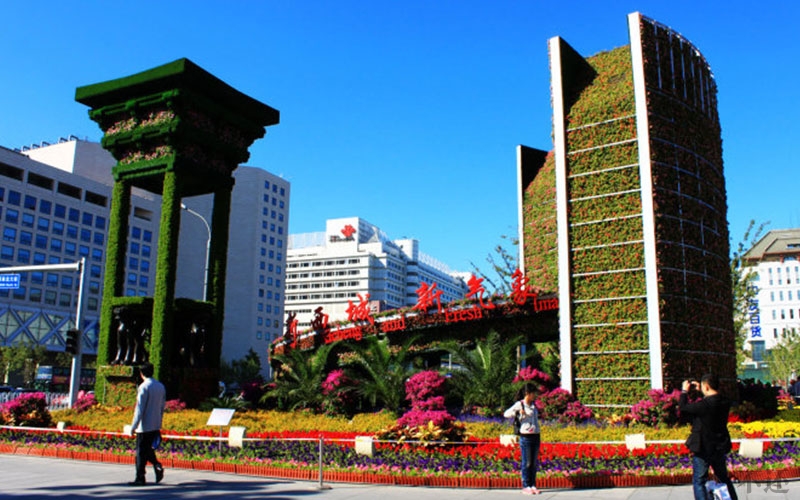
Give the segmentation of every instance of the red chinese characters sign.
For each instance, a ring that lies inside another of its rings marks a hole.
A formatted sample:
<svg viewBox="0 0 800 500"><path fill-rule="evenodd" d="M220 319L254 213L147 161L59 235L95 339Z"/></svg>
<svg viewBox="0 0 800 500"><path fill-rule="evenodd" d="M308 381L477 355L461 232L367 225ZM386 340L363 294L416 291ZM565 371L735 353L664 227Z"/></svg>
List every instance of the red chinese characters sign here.
<svg viewBox="0 0 800 500"><path fill-rule="evenodd" d="M486 296L486 290L483 284L484 279L472 275L467 282L468 289L464 297L473 300L472 305L442 305L443 291L438 288L438 284L422 282L416 291L417 301L408 314L432 314L434 319L438 315L443 323L453 323L485 319L500 310L494 302L503 298ZM324 313L322 307L317 308L311 321L311 329L326 344L348 339L361 340L366 333L375 333L374 327L381 333L405 331L407 327L407 314L399 311L396 315L377 321L370 307L370 294L357 294L358 302L348 301L347 319L351 326L344 328L331 328L328 323L328 315ZM558 310L560 301L555 297L540 298L538 291L529 285L529 279L519 269L512 274L511 291L503 303L516 305L522 308L531 307L536 312ZM297 320L289 312L284 339L293 349L297 344ZM435 306L435 312L428 312Z"/></svg>

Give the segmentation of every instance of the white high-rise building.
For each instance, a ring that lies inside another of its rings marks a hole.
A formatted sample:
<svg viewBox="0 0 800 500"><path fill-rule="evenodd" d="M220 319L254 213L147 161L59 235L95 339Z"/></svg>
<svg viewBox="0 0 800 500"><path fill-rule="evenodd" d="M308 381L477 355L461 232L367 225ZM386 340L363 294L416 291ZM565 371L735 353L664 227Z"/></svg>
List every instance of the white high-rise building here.
<svg viewBox="0 0 800 500"><path fill-rule="evenodd" d="M449 270L447 266L419 250L419 242L413 238L392 240L376 226L358 217L327 219L325 232L306 233L290 235L287 263L286 292L286 313L295 313L298 329L308 329L316 309L321 306L329 321L347 320L349 303L357 304L362 300L370 300L373 312L416 305L418 297L417 291L423 282L429 285L435 284L442 293L440 299L443 304L464 298L469 289L460 275Z"/></svg>
<svg viewBox="0 0 800 500"><path fill-rule="evenodd" d="M746 319L747 335L747 346L751 351L751 358L754 363L762 363L766 352L781 342L789 331L800 332L800 229L771 230L743 255L744 266L750 266L750 272L755 273L752 285L758 289L755 299L750 305Z"/></svg>
<svg viewBox="0 0 800 500"><path fill-rule="evenodd" d="M84 302L84 353L95 354L102 288L112 185L111 169L117 162L97 143L83 141L71 136L52 144L45 143L15 151L0 147L0 230L4 234L0 246L0 268L37 264L70 263L86 256L87 268ZM271 340L282 334L283 300L286 249L288 236L289 182L259 168L239 167L234 172L235 183L232 195L222 359L229 361L243 357L251 348L260 356L264 373L268 373L267 349ZM14 290L0 290L0 345L8 346L23 342L44 345L55 351L63 350L65 332L73 325L77 296L77 277L69 273L29 272L21 275L21 288ZM133 188L125 295L152 296L161 201L159 196ZM182 211L176 296L202 300L212 202L210 195L183 199L186 210Z"/></svg>

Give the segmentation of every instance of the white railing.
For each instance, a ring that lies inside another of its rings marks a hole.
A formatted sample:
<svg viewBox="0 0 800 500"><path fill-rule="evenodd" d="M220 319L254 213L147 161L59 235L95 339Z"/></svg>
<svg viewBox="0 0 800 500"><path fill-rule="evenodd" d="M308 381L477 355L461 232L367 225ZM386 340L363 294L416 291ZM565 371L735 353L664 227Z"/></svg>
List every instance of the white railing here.
<svg viewBox="0 0 800 500"><path fill-rule="evenodd" d="M49 410L56 410L67 409L70 407L69 400L69 394L65 393L44 393ZM0 404L3 404L25 394L30 394L30 392L11 391L9 392L0 393Z"/></svg>

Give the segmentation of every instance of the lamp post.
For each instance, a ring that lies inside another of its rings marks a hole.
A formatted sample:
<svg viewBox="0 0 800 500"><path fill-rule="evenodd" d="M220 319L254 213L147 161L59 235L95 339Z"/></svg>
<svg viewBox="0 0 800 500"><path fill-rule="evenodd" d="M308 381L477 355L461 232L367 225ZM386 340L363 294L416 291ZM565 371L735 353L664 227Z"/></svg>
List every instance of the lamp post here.
<svg viewBox="0 0 800 500"><path fill-rule="evenodd" d="M207 301L207 287L210 251L211 237L211 230L209 224L203 216L197 212L187 207L185 204L181 203L181 208L188 213L193 215L201 220L205 227L207 232L206 250L204 268L203 291L203 301Z"/></svg>

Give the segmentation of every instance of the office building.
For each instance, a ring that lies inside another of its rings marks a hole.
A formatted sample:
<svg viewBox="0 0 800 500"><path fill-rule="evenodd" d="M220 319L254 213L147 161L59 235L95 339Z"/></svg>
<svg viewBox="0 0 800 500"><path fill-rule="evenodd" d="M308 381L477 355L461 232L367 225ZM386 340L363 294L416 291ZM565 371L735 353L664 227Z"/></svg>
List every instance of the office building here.
<svg viewBox="0 0 800 500"><path fill-rule="evenodd" d="M743 265L752 276L751 286L755 288L755 295L749 305L745 325L747 332L745 349L750 350L750 364L757 368L765 359L766 353L784 340L790 332L800 332L800 252L800 229L771 230L742 256Z"/></svg>
<svg viewBox="0 0 800 500"><path fill-rule="evenodd" d="M436 283L442 304L465 298L468 289L463 279L442 263L420 251L419 242L414 239L391 239L376 226L358 217L327 219L325 232L307 233L290 235L286 279L286 313L295 313L299 331L309 328L316 309L321 306L329 321L347 320L349 303L359 304L361 300L369 300L372 312L413 306L418 298L417 291L423 282L429 285Z"/></svg>

